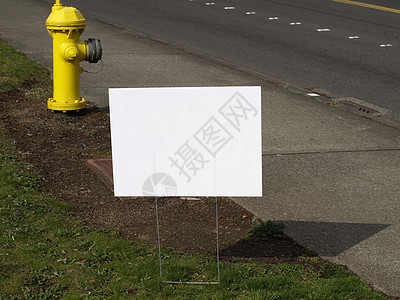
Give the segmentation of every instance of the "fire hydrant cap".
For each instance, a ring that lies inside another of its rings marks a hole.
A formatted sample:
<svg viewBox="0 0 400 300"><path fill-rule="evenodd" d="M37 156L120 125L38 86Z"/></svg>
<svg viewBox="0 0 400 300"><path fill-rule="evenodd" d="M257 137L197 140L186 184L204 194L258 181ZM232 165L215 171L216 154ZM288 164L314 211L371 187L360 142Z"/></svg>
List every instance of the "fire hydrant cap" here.
<svg viewBox="0 0 400 300"><path fill-rule="evenodd" d="M56 6L56 4L53 8L52 12L49 16L46 21L46 26L49 27L85 27L86 23L85 19L80 12L80 11L73 7Z"/></svg>

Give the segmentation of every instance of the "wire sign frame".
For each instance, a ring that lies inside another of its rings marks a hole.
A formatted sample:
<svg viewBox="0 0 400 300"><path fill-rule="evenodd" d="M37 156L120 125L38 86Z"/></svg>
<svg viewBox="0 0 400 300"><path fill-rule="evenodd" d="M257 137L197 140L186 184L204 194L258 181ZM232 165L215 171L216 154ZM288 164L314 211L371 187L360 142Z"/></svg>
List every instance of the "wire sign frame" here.
<svg viewBox="0 0 400 300"><path fill-rule="evenodd" d="M159 257L160 277L160 282L168 284L186 284L209 285L219 285L221 276L220 275L220 268L219 245L219 231L218 216L219 218L218 209L218 199L219 198L215 197L215 207L216 215L215 213L216 229L216 252L217 274L217 281L199 281L195 282L187 281L173 281L163 280L162 256L161 247L161 243L160 228L159 219L158 200L158 196L155 199L155 206L157 226L158 248Z"/></svg>

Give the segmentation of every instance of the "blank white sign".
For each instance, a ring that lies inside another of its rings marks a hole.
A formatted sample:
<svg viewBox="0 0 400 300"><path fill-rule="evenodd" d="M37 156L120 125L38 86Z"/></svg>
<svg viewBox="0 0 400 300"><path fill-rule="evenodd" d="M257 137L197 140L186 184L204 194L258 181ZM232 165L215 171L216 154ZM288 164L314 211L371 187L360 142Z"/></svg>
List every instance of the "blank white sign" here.
<svg viewBox="0 0 400 300"><path fill-rule="evenodd" d="M262 196L261 92L261 87L184 87L180 88L141 88L109 89L114 189L115 196Z"/></svg>

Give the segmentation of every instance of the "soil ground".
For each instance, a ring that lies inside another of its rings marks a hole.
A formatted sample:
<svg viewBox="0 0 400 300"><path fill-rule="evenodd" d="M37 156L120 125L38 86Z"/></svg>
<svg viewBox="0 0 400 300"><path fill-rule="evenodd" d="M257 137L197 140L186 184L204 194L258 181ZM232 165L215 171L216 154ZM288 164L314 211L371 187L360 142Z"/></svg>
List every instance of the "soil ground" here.
<svg viewBox="0 0 400 300"><path fill-rule="evenodd" d="M89 226L116 228L127 239L140 240L153 245L157 244L155 198L115 198L112 192L84 162L89 159L104 158L111 156L109 116L92 105L79 113L55 113L46 109L46 99L39 99L26 92L27 90L45 88L34 82L28 82L19 92L0 95L0 118L9 138L13 140L23 159L40 172L43 190L50 193L56 198L73 204L75 216L79 217ZM309 252L289 238L273 239L266 241L252 239L243 241L255 218L252 214L240 207L228 198L219 198L219 226L221 259L241 258L269 263L279 263L283 262L305 264L304 260L298 259L299 256L309 254ZM179 198L158 198L162 245L175 248L182 251L215 252L216 239L215 228L215 199L190 200Z"/></svg>

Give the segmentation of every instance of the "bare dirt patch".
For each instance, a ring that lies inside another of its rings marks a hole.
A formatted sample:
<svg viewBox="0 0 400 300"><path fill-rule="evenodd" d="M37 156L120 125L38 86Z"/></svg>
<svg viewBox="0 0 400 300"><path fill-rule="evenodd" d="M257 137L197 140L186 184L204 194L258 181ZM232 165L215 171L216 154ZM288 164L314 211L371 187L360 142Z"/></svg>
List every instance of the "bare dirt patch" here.
<svg viewBox="0 0 400 300"><path fill-rule="evenodd" d="M125 238L133 240L139 239L153 245L157 245L157 236L154 198L120 198L114 197L111 189L84 164L87 159L106 157L111 157L109 116L92 105L80 113L54 113L46 109L46 99L31 99L22 90L16 93L0 95L1 126L5 128L8 135L14 141L24 160L40 172L42 179L42 186L45 191L51 193L58 199L72 203L74 207L74 213L90 226L116 228ZM180 198L158 198L162 244L183 251L215 252L215 199L188 200ZM264 241L255 240L241 241L251 227L254 216L227 198L220 198L219 203L219 225L221 257L227 259L235 257L272 263L289 262L302 263L296 258L308 252L289 238ZM38 87L33 82L26 85Z"/></svg>

